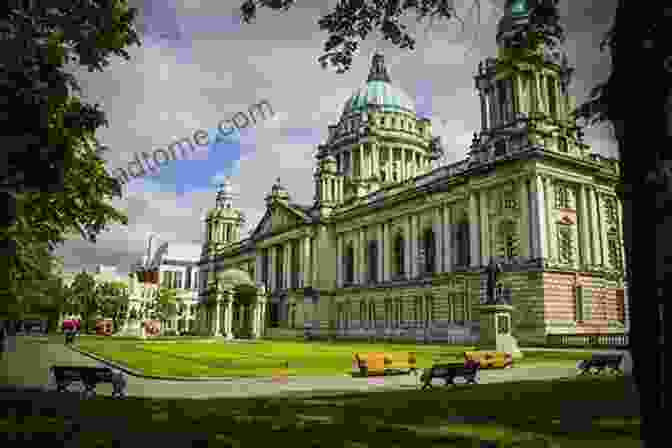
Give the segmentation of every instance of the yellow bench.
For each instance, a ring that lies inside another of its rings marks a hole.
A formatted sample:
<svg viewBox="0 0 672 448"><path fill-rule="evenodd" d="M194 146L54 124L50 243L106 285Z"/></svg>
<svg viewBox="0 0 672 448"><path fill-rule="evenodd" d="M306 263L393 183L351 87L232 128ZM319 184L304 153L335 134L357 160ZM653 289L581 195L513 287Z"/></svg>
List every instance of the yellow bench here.
<svg viewBox="0 0 672 448"><path fill-rule="evenodd" d="M397 352L393 353L375 352L367 353L353 353L353 367L361 372L363 376L378 375L384 375L386 370L408 369L409 373L417 371L417 360L415 352Z"/></svg>
<svg viewBox="0 0 672 448"><path fill-rule="evenodd" d="M494 368L510 368L513 364L512 354L503 352L489 351L477 351L473 352L464 352L465 361L473 360L479 363L481 369Z"/></svg>

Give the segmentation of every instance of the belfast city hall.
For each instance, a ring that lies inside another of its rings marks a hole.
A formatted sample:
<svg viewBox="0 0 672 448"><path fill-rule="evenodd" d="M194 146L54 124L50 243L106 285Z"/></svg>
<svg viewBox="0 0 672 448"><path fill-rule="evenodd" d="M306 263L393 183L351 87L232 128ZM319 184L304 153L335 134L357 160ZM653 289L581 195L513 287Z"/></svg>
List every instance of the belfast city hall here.
<svg viewBox="0 0 672 448"><path fill-rule="evenodd" d="M266 213L247 239L239 238L244 215L236 209L229 180L220 187L214 208L208 212L201 259L196 329L203 334L231 337L299 337L457 343L477 342L480 329L479 307L486 300L487 266L499 265L494 292L496 301L512 306L510 332L523 344L539 344L564 335L625 335L629 326L622 234L622 207L614 191L619 177L619 161L591 153L570 113L573 104L567 90L573 74L561 45L534 42L529 36L529 14L522 2L508 1L497 31L497 58L488 58L478 65L474 80L481 108L481 125L463 159L453 164L438 164L443 152L440 140L432 135L430 120L416 116L414 102L396 85L381 53L374 53L367 81L346 100L338 123L328 127L328 137L315 154L314 203L298 205L278 179L266 197Z"/></svg>

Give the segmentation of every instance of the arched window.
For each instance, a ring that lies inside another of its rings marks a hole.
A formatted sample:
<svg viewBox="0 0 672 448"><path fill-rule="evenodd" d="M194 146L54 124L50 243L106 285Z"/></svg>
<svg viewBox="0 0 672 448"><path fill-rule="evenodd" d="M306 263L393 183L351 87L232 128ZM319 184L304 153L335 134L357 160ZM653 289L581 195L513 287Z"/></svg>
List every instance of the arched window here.
<svg viewBox="0 0 672 448"><path fill-rule="evenodd" d="M404 275L404 265L405 253L404 255L405 247L405 242L403 236L400 234L398 234L395 239L394 246L394 274L398 276Z"/></svg>
<svg viewBox="0 0 672 448"><path fill-rule="evenodd" d="M377 282L377 278L378 250L377 241L370 241L368 247L368 270L368 280L373 283Z"/></svg>
<svg viewBox="0 0 672 448"><path fill-rule="evenodd" d="M346 251L345 258L345 280L348 285L354 283L354 250L351 242L347 247L345 253Z"/></svg>
<svg viewBox="0 0 672 448"><path fill-rule="evenodd" d="M436 256L435 251L435 235L433 229L427 229L424 233L423 243L425 256L424 263L424 273L430 274L435 272L435 260Z"/></svg>

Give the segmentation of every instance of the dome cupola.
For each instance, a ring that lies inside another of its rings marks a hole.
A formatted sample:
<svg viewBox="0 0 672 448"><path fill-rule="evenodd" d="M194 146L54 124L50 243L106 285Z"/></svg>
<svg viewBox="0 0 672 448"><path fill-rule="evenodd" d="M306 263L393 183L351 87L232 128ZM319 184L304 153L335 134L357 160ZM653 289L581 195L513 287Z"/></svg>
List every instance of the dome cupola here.
<svg viewBox="0 0 672 448"><path fill-rule="evenodd" d="M401 89L391 84L391 80L384 62L384 56L379 53L375 53L373 57L370 70L366 84L362 87L356 90L346 102L342 114L342 118L346 118L364 113L371 109L382 112L405 112L415 114L415 107L414 103L406 93Z"/></svg>

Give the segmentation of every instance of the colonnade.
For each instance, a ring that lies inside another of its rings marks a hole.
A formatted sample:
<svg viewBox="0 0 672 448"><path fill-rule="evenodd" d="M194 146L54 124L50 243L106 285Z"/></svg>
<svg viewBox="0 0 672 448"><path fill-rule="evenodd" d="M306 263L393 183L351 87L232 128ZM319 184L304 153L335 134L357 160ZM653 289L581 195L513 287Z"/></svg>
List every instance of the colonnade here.
<svg viewBox="0 0 672 448"><path fill-rule="evenodd" d="M202 310L206 323L208 332L213 336L226 336L228 339L233 337L234 294L231 290L217 296L215 304L208 309ZM251 309L251 316L241 312L238 323L242 325L245 320L249 319L250 321L253 338L259 338L263 335L267 300L261 295L257 295L255 300L251 304L241 303L240 306L247 310Z"/></svg>
<svg viewBox="0 0 672 448"><path fill-rule="evenodd" d="M351 242L354 254L354 274L353 283L361 285L369 283L367 276L369 262L366 258L366 247L375 240L378 254L375 279L385 282L392 280L393 272L394 236L391 229L401 227L404 240L404 273L411 278L419 276L419 258L424 230L431 228L434 234L434 273L451 272L456 264L455 248L457 242L453 237L453 227L456 223L455 204L443 203L432 209L430 225L416 213L338 233L336 242L337 252L337 288L346 284L346 241ZM555 184L561 181L545 174L535 174L516 178L513 195L518 203L519 216L517 228L520 244L517 254L524 259L542 259L557 262L559 258L557 227L559 216L555 203ZM581 264L590 265L601 265L609 267L606 227L600 195L594 185L579 183L570 184L561 182L575 194L576 206L571 207L578 222L573 223L573 263L576 268ZM467 208L469 231L469 266L475 268L488 265L492 256L497 236L490 220L493 211L489 209L498 186L469 191ZM620 222L622 218L620 204L617 208ZM427 210L422 210L422 214L427 215Z"/></svg>
<svg viewBox="0 0 672 448"><path fill-rule="evenodd" d="M266 283L270 291L293 287L302 288L311 286L315 283L317 274L317 266L313 266L315 261L312 255L313 247L313 237L304 235L300 237L286 240L280 243L259 249L256 254L255 281L259 284ZM294 246L298 247L296 254L298 260L292 260L292 250ZM296 283L292 285L292 273L296 274ZM278 279L277 274L278 270L282 270L282 278ZM298 273L293 269L298 264ZM268 264L265 271L264 267L265 261ZM264 271L268 277L264 279Z"/></svg>
<svg viewBox="0 0 672 448"><path fill-rule="evenodd" d="M369 147L365 144L359 144L355 148L344 151L336 155L338 165L347 177L365 179L377 177L384 173L386 182L393 180L396 172L396 181L402 181L430 171L432 162L424 150L408 147L400 147L380 146L376 143L371 143ZM354 169L356 164L359 169Z"/></svg>
<svg viewBox="0 0 672 448"><path fill-rule="evenodd" d="M534 113L543 113L550 116L554 110L556 117L564 117L570 109L568 96L564 92L557 77L535 72L533 73L513 73L510 78L502 80L503 90L496 89L495 81L486 80L477 87L481 105L481 113L482 131L501 126L508 122L512 121L517 114L528 116ZM548 92L552 90L554 98L549 98ZM552 107L549 102L555 100Z"/></svg>

